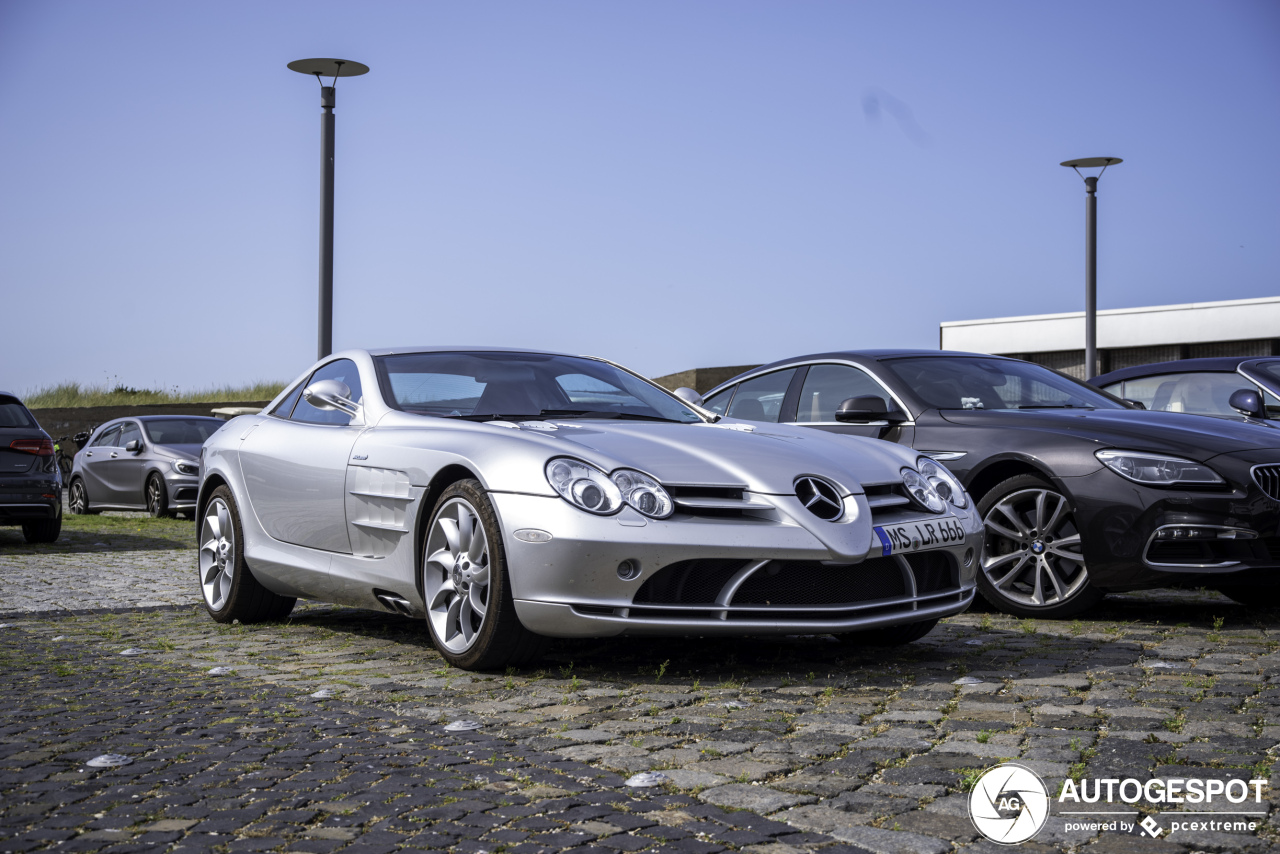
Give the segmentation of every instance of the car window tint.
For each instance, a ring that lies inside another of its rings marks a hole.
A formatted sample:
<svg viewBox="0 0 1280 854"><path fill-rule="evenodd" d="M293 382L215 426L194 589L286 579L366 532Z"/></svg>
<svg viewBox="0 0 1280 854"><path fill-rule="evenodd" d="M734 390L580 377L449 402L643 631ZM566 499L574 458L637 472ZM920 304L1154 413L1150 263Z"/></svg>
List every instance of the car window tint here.
<svg viewBox="0 0 1280 854"><path fill-rule="evenodd" d="M300 382L277 406L273 408L269 414L280 418L287 419L289 418L307 382Z"/></svg>
<svg viewBox="0 0 1280 854"><path fill-rule="evenodd" d="M943 409L985 409L1091 408L1108 409L1124 408L1118 402L1099 393L1097 389L1036 364L1017 360L974 357L929 356L888 359L880 363L899 378L928 406Z"/></svg>
<svg viewBox="0 0 1280 854"><path fill-rule="evenodd" d="M34 428L36 426L22 404L11 401L0 401L0 427Z"/></svg>
<svg viewBox="0 0 1280 854"><path fill-rule="evenodd" d="M703 408L704 408L718 415L724 415L736 386L732 386L704 400Z"/></svg>
<svg viewBox="0 0 1280 854"><path fill-rule="evenodd" d="M358 370L353 360L341 359L323 366L313 374L306 384L310 385L322 380L331 379L345 383L350 389L350 399L357 403L362 402L362 392ZM299 399L291 416L291 420L307 423L341 425L348 425L351 421L351 416L339 410L320 409L313 406L304 399Z"/></svg>
<svg viewBox="0 0 1280 854"><path fill-rule="evenodd" d="M176 418L172 419L152 420L143 423L144 430L154 443L164 445L202 444L225 423L219 420L202 418L191 418L185 419Z"/></svg>
<svg viewBox="0 0 1280 854"><path fill-rule="evenodd" d="M122 425L115 425L104 430L92 444L96 446L110 447L115 445L116 440L119 436L122 429Z"/></svg>
<svg viewBox="0 0 1280 854"><path fill-rule="evenodd" d="M142 442L142 434L136 423L130 422L124 425L120 438L117 441L119 446L123 447L131 441L136 440Z"/></svg>
<svg viewBox="0 0 1280 854"><path fill-rule="evenodd" d="M1150 410L1239 417L1239 413L1230 406L1229 399L1233 392L1240 389L1257 389L1255 385L1236 373L1220 372L1188 372L1166 374L1124 382L1125 397L1140 401Z"/></svg>
<svg viewBox="0 0 1280 854"><path fill-rule="evenodd" d="M835 410L841 402L850 398L864 396L877 396L888 405L893 401L883 387L862 370L845 365L819 364L810 367L801 389L796 420L800 422L835 422Z"/></svg>
<svg viewBox="0 0 1280 854"><path fill-rule="evenodd" d="M729 417L755 421L770 422L778 421L784 397L796 369L788 369L769 373L746 381L739 385L728 412Z"/></svg>

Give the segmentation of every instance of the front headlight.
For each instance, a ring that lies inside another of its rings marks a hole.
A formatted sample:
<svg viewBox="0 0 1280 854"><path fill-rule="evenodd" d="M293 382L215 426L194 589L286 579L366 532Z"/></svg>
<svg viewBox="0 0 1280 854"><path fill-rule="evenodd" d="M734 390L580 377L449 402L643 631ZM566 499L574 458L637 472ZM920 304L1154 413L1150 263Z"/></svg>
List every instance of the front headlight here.
<svg viewBox="0 0 1280 854"><path fill-rule="evenodd" d="M921 456L917 461L917 468L939 496L957 508L962 510L968 506L968 497L962 486L952 473L929 457Z"/></svg>
<svg viewBox="0 0 1280 854"><path fill-rule="evenodd" d="M171 461L171 465L174 471L180 474L190 476L197 476L199 473L199 465L196 461L180 459L175 459Z"/></svg>
<svg viewBox="0 0 1280 854"><path fill-rule="evenodd" d="M555 458L546 463L545 474L550 485L566 500L583 510L598 515L609 515L618 511L623 506L623 496L617 485L599 469L577 460L568 458Z"/></svg>
<svg viewBox="0 0 1280 854"><path fill-rule="evenodd" d="M943 512L946 507L946 502L920 473L910 468L903 468L901 472L903 483L913 500L920 506L932 512L937 513Z"/></svg>
<svg viewBox="0 0 1280 854"><path fill-rule="evenodd" d="M1100 450L1095 453L1096 458L1109 468L1124 477L1137 483L1163 485L1186 484L1221 484L1226 481L1205 464L1176 457L1133 451L1111 450Z"/></svg>
<svg viewBox="0 0 1280 854"><path fill-rule="evenodd" d="M644 515L654 518L665 518L673 512L674 504L668 493L657 481L638 471L627 469L619 469L609 477L618 488L625 502Z"/></svg>

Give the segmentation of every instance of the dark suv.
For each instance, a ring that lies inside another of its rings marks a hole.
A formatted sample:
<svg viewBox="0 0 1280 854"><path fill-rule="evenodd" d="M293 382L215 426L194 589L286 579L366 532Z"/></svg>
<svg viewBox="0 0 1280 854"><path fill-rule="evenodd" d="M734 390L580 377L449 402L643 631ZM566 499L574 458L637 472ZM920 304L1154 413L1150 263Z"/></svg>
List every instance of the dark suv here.
<svg viewBox="0 0 1280 854"><path fill-rule="evenodd" d="M61 474L55 460L53 441L41 428L30 412L15 395L0 390L0 526L20 525L27 543L47 543L55 541L59 535L62 521Z"/></svg>

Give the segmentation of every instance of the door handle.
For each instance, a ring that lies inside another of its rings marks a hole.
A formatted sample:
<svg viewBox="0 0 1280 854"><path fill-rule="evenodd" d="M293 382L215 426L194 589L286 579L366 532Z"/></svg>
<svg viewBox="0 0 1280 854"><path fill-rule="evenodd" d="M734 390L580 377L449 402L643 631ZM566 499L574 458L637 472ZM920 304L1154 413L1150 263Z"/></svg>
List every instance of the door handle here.
<svg viewBox="0 0 1280 854"><path fill-rule="evenodd" d="M91 452L87 452L86 455L86 457L92 457L93 455L93 453Z"/></svg>
<svg viewBox="0 0 1280 854"><path fill-rule="evenodd" d="M116 458L118 457L118 453L113 451L110 455L111 458Z"/></svg>

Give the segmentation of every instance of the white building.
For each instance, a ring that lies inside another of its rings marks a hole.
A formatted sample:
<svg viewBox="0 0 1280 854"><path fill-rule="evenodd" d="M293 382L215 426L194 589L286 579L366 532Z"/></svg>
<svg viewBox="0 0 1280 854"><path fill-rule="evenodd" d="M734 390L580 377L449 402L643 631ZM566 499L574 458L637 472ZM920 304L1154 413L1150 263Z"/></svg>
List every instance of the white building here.
<svg viewBox="0 0 1280 854"><path fill-rule="evenodd" d="M1097 311L1097 374L1125 367L1186 358L1221 356L1280 356L1280 297L1263 298ZM1084 379L1084 312L1070 313L943 322L940 329L940 349L979 352L1020 357Z"/></svg>

